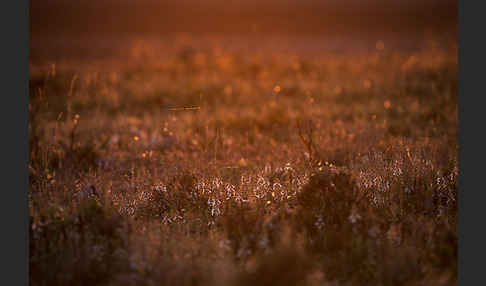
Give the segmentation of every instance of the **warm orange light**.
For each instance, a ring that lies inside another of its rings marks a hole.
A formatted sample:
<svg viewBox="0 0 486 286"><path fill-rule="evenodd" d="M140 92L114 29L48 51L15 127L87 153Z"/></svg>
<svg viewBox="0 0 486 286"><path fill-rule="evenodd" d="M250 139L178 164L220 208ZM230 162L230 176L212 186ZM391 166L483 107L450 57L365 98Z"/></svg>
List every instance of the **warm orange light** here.
<svg viewBox="0 0 486 286"><path fill-rule="evenodd" d="M334 93L337 95L341 94L342 92L342 87L338 86L337 85L334 89Z"/></svg>
<svg viewBox="0 0 486 286"><path fill-rule="evenodd" d="M370 80L367 79L363 81L363 86L366 90L367 89L371 88L371 84L372 85Z"/></svg>
<svg viewBox="0 0 486 286"><path fill-rule="evenodd" d="M229 85L225 87L224 90L224 94L228 96L230 96L232 93L232 87L233 86Z"/></svg>
<svg viewBox="0 0 486 286"><path fill-rule="evenodd" d="M376 45L376 49L380 51L384 50L385 46L383 41L379 40L378 42L377 40L375 47Z"/></svg>

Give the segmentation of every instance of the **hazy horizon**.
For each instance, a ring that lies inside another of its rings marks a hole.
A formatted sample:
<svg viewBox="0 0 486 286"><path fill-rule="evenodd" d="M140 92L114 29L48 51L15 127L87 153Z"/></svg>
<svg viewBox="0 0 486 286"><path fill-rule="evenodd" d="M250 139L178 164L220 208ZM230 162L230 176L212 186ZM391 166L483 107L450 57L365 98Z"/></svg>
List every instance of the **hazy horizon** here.
<svg viewBox="0 0 486 286"><path fill-rule="evenodd" d="M437 0L419 1L394 1L372 0L365 3L356 0L340 1L317 1L313 0L295 1L287 0L281 1L271 0L262 2L254 1L230 1L214 0L201 2L192 0L174 1L157 1L153 0L133 1L128 0L120 1L109 0L89 1L75 1L53 0L44 1L32 0L31 4L30 17L31 32L35 34L123 34L127 33L162 34L183 32L190 33L288 33L327 34L349 32L366 32L383 30L390 32L410 32L414 33L423 29L448 30L457 25L457 1L441 1Z"/></svg>

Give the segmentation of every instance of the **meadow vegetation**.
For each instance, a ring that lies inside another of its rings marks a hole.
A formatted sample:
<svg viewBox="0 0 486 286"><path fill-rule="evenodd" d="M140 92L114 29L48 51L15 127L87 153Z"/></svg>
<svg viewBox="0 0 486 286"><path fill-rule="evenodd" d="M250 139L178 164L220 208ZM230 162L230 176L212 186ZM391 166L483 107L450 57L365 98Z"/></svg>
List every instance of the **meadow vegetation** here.
<svg viewBox="0 0 486 286"><path fill-rule="evenodd" d="M62 60L31 63L30 71L30 168L30 281L32 286L43 285L455 285L457 281L457 206L458 190L457 47L429 44L413 50L390 49L381 43L365 52L345 53L327 51L310 55L291 50L228 49L185 41L183 45L164 49L143 41L133 44L127 55L87 61ZM72 196L92 184L99 196Z"/></svg>

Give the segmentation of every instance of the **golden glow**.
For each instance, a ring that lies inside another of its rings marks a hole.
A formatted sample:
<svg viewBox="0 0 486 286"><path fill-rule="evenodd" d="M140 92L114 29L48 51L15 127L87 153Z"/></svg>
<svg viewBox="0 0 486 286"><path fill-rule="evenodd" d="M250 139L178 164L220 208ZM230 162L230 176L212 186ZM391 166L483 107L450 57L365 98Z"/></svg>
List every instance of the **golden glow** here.
<svg viewBox="0 0 486 286"><path fill-rule="evenodd" d="M225 95L230 96L232 93L232 87L231 85L227 85L224 89L224 93Z"/></svg>
<svg viewBox="0 0 486 286"><path fill-rule="evenodd" d="M340 86L336 86L333 91L334 91L335 94L338 95L342 93L342 87Z"/></svg>
<svg viewBox="0 0 486 286"><path fill-rule="evenodd" d="M363 86L366 90L367 89L371 88L372 84L370 80L367 79L363 81Z"/></svg>
<svg viewBox="0 0 486 286"><path fill-rule="evenodd" d="M240 163L238 164L242 167L246 167L247 165L247 160L243 158L241 158L238 163Z"/></svg>
<svg viewBox="0 0 486 286"><path fill-rule="evenodd" d="M384 103L384 107L387 109L389 109L391 106L391 102L388 100L387 99Z"/></svg>

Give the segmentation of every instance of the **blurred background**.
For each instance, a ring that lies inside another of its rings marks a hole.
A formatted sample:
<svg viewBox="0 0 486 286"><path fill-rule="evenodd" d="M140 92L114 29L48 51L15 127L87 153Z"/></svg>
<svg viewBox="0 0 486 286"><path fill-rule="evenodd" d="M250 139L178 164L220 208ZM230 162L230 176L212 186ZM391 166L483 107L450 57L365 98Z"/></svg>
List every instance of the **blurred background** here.
<svg viewBox="0 0 486 286"><path fill-rule="evenodd" d="M207 0L203 1L187 0L172 1L164 0L93 0L31 0L31 27L33 33L89 34L174 33L180 32L209 33L317 33L368 32L375 30L390 32L411 32L415 30L448 28L455 25L457 21L457 1L449 0L396 0L392 1L380 0L346 0L342 1L332 0L268 0L264 1L248 0Z"/></svg>
<svg viewBox="0 0 486 286"><path fill-rule="evenodd" d="M113 53L135 38L154 39L169 41L182 36L192 38L215 37L227 42L242 39L249 45L265 45L265 41L273 37L280 37L293 44L312 49L313 44L304 44L299 38L327 40L327 44L319 45L319 49L332 49L343 50L358 49L374 45L375 41L386 39L387 43L405 49L410 49L420 45L424 39L433 35L435 39L456 42L457 36L457 0L397 0L393 1L379 0L340 0L268 0L264 1L250 0L208 0L204 1L188 0L171 1L167 0L69 0L31 0L30 13L31 45L31 59L36 60L48 57L59 57L70 51L72 56L99 56L104 57Z"/></svg>

